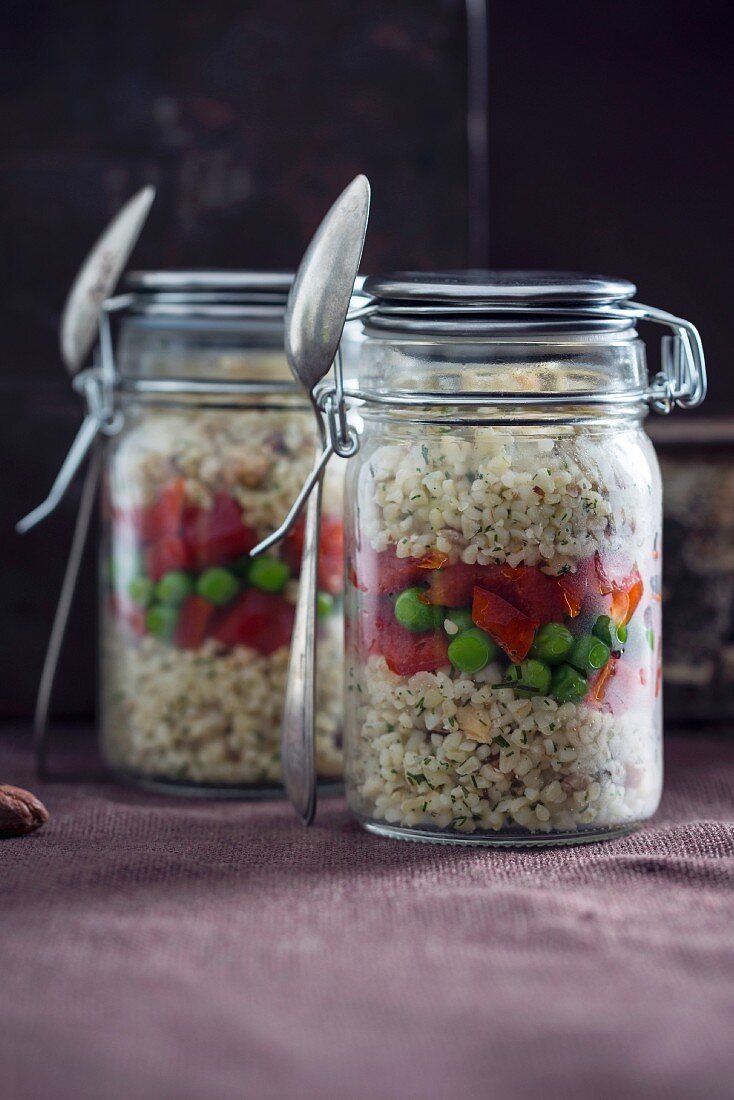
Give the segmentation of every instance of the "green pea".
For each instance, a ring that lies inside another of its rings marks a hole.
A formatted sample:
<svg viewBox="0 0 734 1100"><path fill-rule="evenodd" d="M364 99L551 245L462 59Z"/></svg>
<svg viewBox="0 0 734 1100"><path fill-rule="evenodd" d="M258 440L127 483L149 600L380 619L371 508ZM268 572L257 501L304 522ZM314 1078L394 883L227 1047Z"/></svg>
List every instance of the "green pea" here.
<svg viewBox="0 0 734 1100"><path fill-rule="evenodd" d="M547 664L538 659L528 658L517 664L510 665L507 670L505 678L505 683L512 687L517 694L526 695L543 695L548 694L551 684L552 673Z"/></svg>
<svg viewBox="0 0 734 1100"><path fill-rule="evenodd" d="M252 585L264 591L273 593L280 592L285 586L291 575L291 570L287 563L269 555L263 555L251 560L247 578Z"/></svg>
<svg viewBox="0 0 734 1100"><path fill-rule="evenodd" d="M452 664L460 671L471 674L481 671L485 666L497 656L498 648L490 636L478 628L474 627L456 635L448 647L448 657Z"/></svg>
<svg viewBox="0 0 734 1100"><path fill-rule="evenodd" d="M577 702L584 698L588 689L588 682L585 676L568 664L562 664L553 669L550 693L557 702L561 704L568 702Z"/></svg>
<svg viewBox="0 0 734 1100"><path fill-rule="evenodd" d="M322 618L330 615L334 610L336 601L332 595L326 592L319 591L317 595L317 615Z"/></svg>
<svg viewBox="0 0 734 1100"><path fill-rule="evenodd" d="M193 590L193 582L186 572L175 570L165 574L158 583L156 590L156 596L161 603L175 607L181 606Z"/></svg>
<svg viewBox="0 0 734 1100"><path fill-rule="evenodd" d="M156 604L147 611L146 624L149 633L164 640L169 640L173 635L178 617L178 611L173 607L160 604Z"/></svg>
<svg viewBox="0 0 734 1100"><path fill-rule="evenodd" d="M422 633L435 629L443 621L443 612L441 608L425 603L420 597L424 595L425 589L418 587L413 587L405 590L397 597L394 607L394 614L398 623L410 631Z"/></svg>
<svg viewBox="0 0 734 1100"><path fill-rule="evenodd" d="M604 668L610 657L610 647L594 635L580 635L575 641L572 649L568 657L568 663L584 674Z"/></svg>
<svg viewBox="0 0 734 1100"><path fill-rule="evenodd" d="M198 579L196 586L197 594L217 605L221 606L230 603L239 590L239 582L232 572L222 567L213 567L204 571Z"/></svg>
<svg viewBox="0 0 734 1100"><path fill-rule="evenodd" d="M563 662L573 647L574 641L572 634L566 627L558 623L547 623L540 628L530 649L530 656L543 661L549 665L555 665Z"/></svg>
<svg viewBox="0 0 734 1100"><path fill-rule="evenodd" d="M145 608L149 606L153 599L155 587L154 583L146 576L136 576L131 579L128 585L128 595L132 602L141 608Z"/></svg>
<svg viewBox="0 0 734 1100"><path fill-rule="evenodd" d="M611 617L607 615L600 615L592 628L592 634L598 638L612 651L620 649L626 643L628 631L625 625L617 625Z"/></svg>
<svg viewBox="0 0 734 1100"><path fill-rule="evenodd" d="M475 625L473 621L470 609L448 609L444 615L444 619L449 621L457 627L457 632L452 635L453 637L467 630L473 629Z"/></svg>

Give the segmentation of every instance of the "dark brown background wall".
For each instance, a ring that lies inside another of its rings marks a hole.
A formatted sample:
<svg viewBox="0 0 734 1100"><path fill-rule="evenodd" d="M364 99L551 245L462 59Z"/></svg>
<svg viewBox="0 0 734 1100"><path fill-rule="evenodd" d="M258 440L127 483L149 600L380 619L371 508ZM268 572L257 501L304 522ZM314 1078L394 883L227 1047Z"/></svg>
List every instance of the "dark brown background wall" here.
<svg viewBox="0 0 734 1100"><path fill-rule="evenodd" d="M135 258L136 266L294 266L328 203L358 170L369 174L375 195L364 268L462 266L467 263L466 42L463 0L309 0L72 1L4 0L0 104L0 162L3 367L0 373L0 454L2 458L3 615L0 715L29 712L69 537L76 495L44 526L20 540L11 523L45 492L80 418L56 352L56 329L66 290L85 252L120 202L146 181L158 186L158 200ZM711 413L734 410L734 379L727 358L731 329L732 66L730 5L723 1L528 3L497 0L489 6L490 245L487 260L495 265L594 269L632 277L643 299L693 318L702 329L712 371ZM82 714L92 710L94 580L90 561L58 692L58 713Z"/></svg>

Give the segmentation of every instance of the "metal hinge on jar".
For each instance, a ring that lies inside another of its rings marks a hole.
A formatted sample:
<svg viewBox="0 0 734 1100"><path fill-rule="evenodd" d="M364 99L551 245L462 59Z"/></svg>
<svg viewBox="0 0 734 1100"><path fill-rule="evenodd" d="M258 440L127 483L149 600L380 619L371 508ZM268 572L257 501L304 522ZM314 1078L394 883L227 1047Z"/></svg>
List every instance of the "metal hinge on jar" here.
<svg viewBox="0 0 734 1100"><path fill-rule="evenodd" d="M645 396L646 401L660 414L669 414L675 406L685 409L692 409L701 405L707 393L707 377L704 354L700 335L694 325L665 311L634 302L630 302L618 307L623 315L632 315L635 319L667 326L672 332L663 336L661 343L661 356L662 368L655 376Z"/></svg>

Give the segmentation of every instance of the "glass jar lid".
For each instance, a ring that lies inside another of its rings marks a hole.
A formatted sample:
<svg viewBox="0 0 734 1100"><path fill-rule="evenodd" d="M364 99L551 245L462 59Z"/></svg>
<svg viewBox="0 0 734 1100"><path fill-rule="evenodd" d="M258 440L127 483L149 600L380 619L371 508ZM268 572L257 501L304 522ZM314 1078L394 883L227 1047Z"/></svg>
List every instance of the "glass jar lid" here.
<svg viewBox="0 0 734 1100"><path fill-rule="evenodd" d="M294 276L292 272L195 270L191 271L141 271L128 273L123 284L123 291L127 299L126 307L130 312L150 317L175 317L179 316L247 318L283 316Z"/></svg>
<svg viewBox="0 0 734 1100"><path fill-rule="evenodd" d="M365 327L396 332L430 334L500 334L552 333L615 332L630 327L635 322L619 309L635 294L636 286L626 279L569 272L513 270L469 270L436 272L401 272L367 277L363 290L375 302Z"/></svg>

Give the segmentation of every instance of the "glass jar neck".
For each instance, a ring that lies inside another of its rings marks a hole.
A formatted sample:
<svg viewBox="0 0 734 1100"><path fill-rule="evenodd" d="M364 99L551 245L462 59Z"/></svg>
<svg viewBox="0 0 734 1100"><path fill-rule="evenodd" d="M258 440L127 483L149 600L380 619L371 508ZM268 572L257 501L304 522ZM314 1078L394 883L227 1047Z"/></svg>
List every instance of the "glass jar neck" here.
<svg viewBox="0 0 734 1100"><path fill-rule="evenodd" d="M595 337L527 340L442 338L429 340L381 335L368 336L345 361L349 392L364 402L367 416L371 406L381 409L381 415L441 422L455 420L481 422L518 420L576 420L642 416L646 410L644 397L648 384L644 345L630 328L625 333Z"/></svg>

